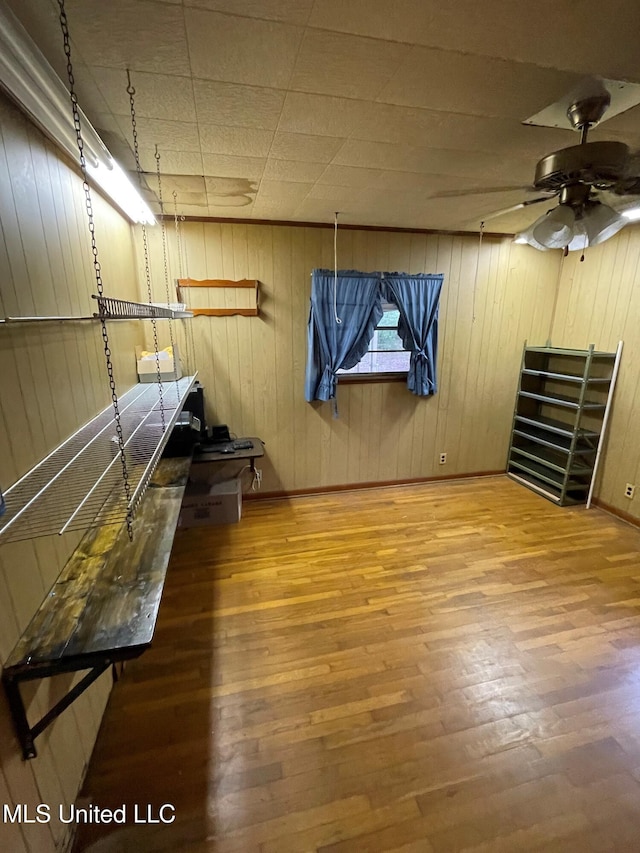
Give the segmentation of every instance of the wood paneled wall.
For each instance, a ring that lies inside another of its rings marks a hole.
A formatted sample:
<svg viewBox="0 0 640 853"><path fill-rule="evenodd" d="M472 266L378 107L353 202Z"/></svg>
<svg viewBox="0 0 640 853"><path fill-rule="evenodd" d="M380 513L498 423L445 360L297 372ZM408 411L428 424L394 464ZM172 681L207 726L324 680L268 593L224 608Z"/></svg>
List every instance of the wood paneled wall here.
<svg viewBox="0 0 640 853"><path fill-rule="evenodd" d="M614 351L619 339L624 342L619 375L605 448L595 494L603 503L640 520L640 358L640 225L630 225L602 245L587 250L584 262L580 262L580 252L571 253L563 262L557 307L552 332L553 343L564 346L586 347L593 342L598 349ZM623 497L626 483L636 484L636 496L632 499Z"/></svg>
<svg viewBox="0 0 640 853"><path fill-rule="evenodd" d="M260 317L196 318L185 325L187 350L195 349L195 363L205 386L211 422L226 423L238 435L259 435L266 441L263 490L269 492L504 470L523 341L544 343L548 337L557 284L559 253L534 253L505 239L485 239L480 254L477 238L343 229L338 236L338 261L340 268L445 273L440 310L438 367L439 393L430 399L416 398L399 382L338 385L339 419L332 418L332 404L306 403L303 394L311 269L333 266L333 230L303 227L185 222L182 227L182 269L178 261L174 228L167 226L171 281L187 275L193 278L258 279L261 283L261 313ZM150 235L153 277L162 282L161 238L157 230ZM447 464L438 464L439 453L447 452Z"/></svg>
<svg viewBox="0 0 640 853"><path fill-rule="evenodd" d="M52 145L4 98L0 98L0 316L91 314L96 306L90 295L95 289L82 185L78 177L58 156ZM99 324L82 323L0 326L0 486L5 489L110 401ZM110 687L110 674L98 681L37 740L38 758L23 763L3 694L0 690L0 804L26 804L31 811L38 802L53 805L73 803L92 749ZM78 541L78 533L0 545L0 663L6 659ZM95 193L96 231L107 294L138 299L131 226ZM54 820L49 825L0 823L0 850L45 853L61 843L67 828ZM136 323L110 324L118 386L124 390L136 382L134 347L144 339ZM68 689L73 678L63 676L24 690L32 721L42 714L62 689Z"/></svg>

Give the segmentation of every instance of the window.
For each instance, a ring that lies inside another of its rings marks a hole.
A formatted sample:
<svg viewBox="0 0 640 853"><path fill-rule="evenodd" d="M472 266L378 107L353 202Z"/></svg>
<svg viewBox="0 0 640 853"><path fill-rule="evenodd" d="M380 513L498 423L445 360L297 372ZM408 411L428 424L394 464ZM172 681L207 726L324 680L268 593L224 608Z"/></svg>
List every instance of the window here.
<svg viewBox="0 0 640 853"><path fill-rule="evenodd" d="M367 351L358 364L349 370L342 369L338 371L340 376L356 376L365 378L390 374L401 377L405 377L409 369L410 353L403 348L402 342L398 334L399 310L393 303L383 302L383 315L375 330Z"/></svg>

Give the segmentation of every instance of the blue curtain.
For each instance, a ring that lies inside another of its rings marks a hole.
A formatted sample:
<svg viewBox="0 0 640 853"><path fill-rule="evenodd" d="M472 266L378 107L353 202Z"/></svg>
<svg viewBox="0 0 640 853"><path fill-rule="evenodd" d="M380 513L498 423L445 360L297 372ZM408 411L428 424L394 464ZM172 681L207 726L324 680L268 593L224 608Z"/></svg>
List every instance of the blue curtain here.
<svg viewBox="0 0 640 853"><path fill-rule="evenodd" d="M408 389L418 396L428 396L437 392L436 372L438 304L443 281L443 275L421 275L383 274L383 290L385 299L396 304L400 315L398 332L405 349L411 353L407 382Z"/></svg>
<svg viewBox="0 0 640 853"><path fill-rule="evenodd" d="M337 370L353 368L365 354L377 324L383 315L380 276L376 273L361 273L354 271L339 271L334 292L334 271L317 269L312 272L311 307L308 328L308 349L305 388L305 397L308 402L315 400L327 401L336 397ZM335 312L342 322L336 322Z"/></svg>

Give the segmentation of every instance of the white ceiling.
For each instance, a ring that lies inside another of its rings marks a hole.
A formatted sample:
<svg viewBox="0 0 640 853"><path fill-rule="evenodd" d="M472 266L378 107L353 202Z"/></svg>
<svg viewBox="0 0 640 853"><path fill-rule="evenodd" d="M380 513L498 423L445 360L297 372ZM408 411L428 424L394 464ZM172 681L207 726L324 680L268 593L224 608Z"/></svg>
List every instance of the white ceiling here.
<svg viewBox="0 0 640 853"><path fill-rule="evenodd" d="M82 107L122 165L134 166L125 68L131 68L143 169L155 172L154 145L160 149L165 204L177 190L180 210L184 215L331 222L337 210L342 223L476 231L485 215L535 195L519 190L497 192L496 188L531 184L537 159L551 151L580 141L572 130L525 126L520 123L574 88L587 74L640 83L640 2L628 0L378 0L66 0L77 86ZM61 76L66 79L56 0L9 0L9 4ZM602 123L589 138L619 140L640 149L640 106ZM544 204L490 221L492 231L517 231L548 209ZM479 192L459 197L446 194L468 189Z"/></svg>

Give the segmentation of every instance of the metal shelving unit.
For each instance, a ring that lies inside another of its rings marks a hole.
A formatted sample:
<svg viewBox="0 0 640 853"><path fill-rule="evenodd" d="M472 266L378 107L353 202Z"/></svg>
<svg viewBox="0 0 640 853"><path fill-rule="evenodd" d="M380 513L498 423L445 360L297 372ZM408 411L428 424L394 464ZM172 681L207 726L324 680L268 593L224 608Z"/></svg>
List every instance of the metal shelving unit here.
<svg viewBox="0 0 640 853"><path fill-rule="evenodd" d="M123 522L129 510L135 512L158 462L185 401L196 380L195 375L172 382L136 385L119 398L120 415L132 498L128 503L123 490L121 462L115 431L114 409L110 405L60 445L5 492L6 511L0 520L0 542L17 541L52 534Z"/></svg>
<svg viewBox="0 0 640 853"><path fill-rule="evenodd" d="M591 496L615 383L622 347L621 341L616 352L598 352L592 344L585 350L544 347L524 347L506 471L510 477L559 505L590 503Z"/></svg>

